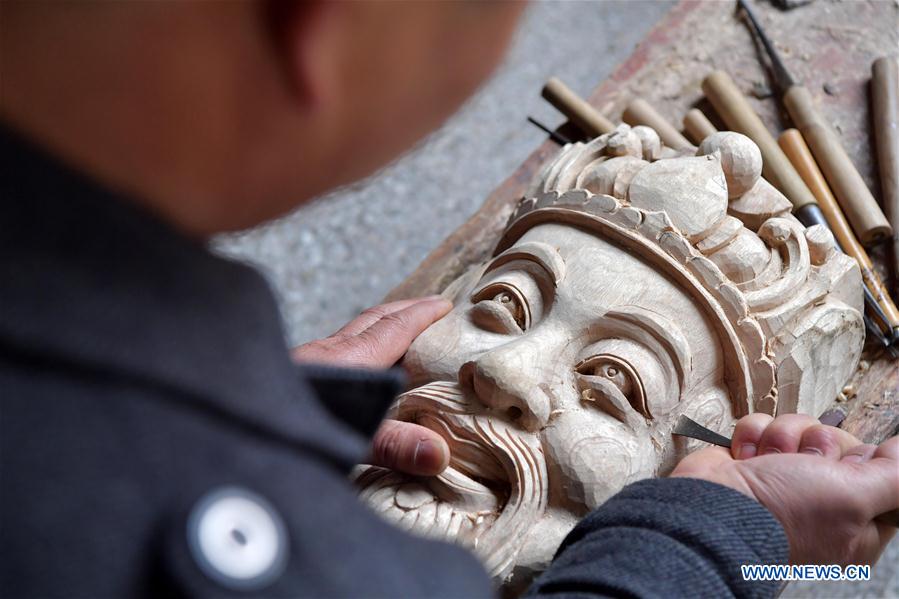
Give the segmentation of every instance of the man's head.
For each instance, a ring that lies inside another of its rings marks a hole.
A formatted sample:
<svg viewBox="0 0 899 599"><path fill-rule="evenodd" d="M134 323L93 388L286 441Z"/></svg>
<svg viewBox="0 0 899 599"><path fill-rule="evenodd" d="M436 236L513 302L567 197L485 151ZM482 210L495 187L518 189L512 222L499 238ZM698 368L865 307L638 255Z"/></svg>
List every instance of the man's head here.
<svg viewBox="0 0 899 599"><path fill-rule="evenodd" d="M107 184L134 196L183 229L199 235L249 226L278 215L326 190L371 173L438 126L471 93L499 61L523 6L517 2L297 2L274 0L266 2L111 3L3 2L4 35L0 39L0 68L5 82L0 90L1 118Z"/></svg>
<svg viewBox="0 0 899 599"><path fill-rule="evenodd" d="M748 412L819 414L853 370L863 342L860 278L854 262L834 252L833 239L819 228L806 229L784 210L785 199L760 178L759 150L745 137L728 132L708 138L695 156L679 155L661 147L653 130L623 126L613 134L567 147L546 167L511 219L491 260L458 279L446 293L455 299L454 311L424 332L411 346L405 362L417 387L398 400L393 417L428 427L445 437L453 452L448 470L436 479L413 479L374 467L360 472L363 497L390 520L423 534L456 540L475 548L498 579L516 583L543 569L574 522L629 482L668 471L688 448L672 439L671 430L682 413L711 428L722 431Z"/></svg>

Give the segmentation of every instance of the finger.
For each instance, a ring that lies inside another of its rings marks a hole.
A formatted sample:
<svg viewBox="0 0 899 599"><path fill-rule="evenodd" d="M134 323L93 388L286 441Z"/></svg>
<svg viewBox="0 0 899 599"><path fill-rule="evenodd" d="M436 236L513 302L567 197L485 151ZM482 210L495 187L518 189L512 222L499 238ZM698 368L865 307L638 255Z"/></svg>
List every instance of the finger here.
<svg viewBox="0 0 899 599"><path fill-rule="evenodd" d="M758 455L778 453L797 453L803 432L808 428L819 424L818 420L811 416L802 414L787 414L774 419L763 433L758 445Z"/></svg>
<svg viewBox="0 0 899 599"><path fill-rule="evenodd" d="M858 478L852 482L852 487L860 497L865 497L864 505L868 510L869 518L887 517L886 523L899 526L896 521L899 508L899 466L896 461L899 457L899 438L894 437L878 446L867 444L859 445L849 450L841 461L859 464L855 471Z"/></svg>
<svg viewBox="0 0 899 599"><path fill-rule="evenodd" d="M679 463L671 473L670 477L686 477L706 480L727 486L740 492L756 500L756 498L751 488L747 483L745 477L740 471L740 462L735 462L728 449L720 447L710 447L695 452L689 455Z"/></svg>
<svg viewBox="0 0 899 599"><path fill-rule="evenodd" d="M877 446L869 444L861 444L848 449L844 452L840 461L854 463L861 463L866 462L872 458L877 449Z"/></svg>
<svg viewBox="0 0 899 599"><path fill-rule="evenodd" d="M873 458L883 458L895 461L899 461L899 436L895 436L885 441L878 446L874 454Z"/></svg>
<svg viewBox="0 0 899 599"><path fill-rule="evenodd" d="M405 299L387 303L372 307L365 310L358 316L333 334L332 337L346 337L356 335L363 331L385 316L404 309L417 303L423 301L427 301L441 297L439 296L430 296L432 297Z"/></svg>
<svg viewBox="0 0 899 599"><path fill-rule="evenodd" d="M799 453L815 454L834 459L840 459L845 451L860 444L858 439L846 431L828 425L817 424L805 429L802 433L798 449Z"/></svg>
<svg viewBox="0 0 899 599"><path fill-rule="evenodd" d="M440 435L431 430L416 424L389 420L385 420L376 433L373 442L371 460L372 464L400 471L409 474L423 476L433 476L442 472L449 464L450 452L447 443Z"/></svg>
<svg viewBox="0 0 899 599"><path fill-rule="evenodd" d="M875 451L868 466L877 467L880 475L884 477L887 489L892 489L892 493L885 496L885 504L873 506L875 511L883 525L878 526L882 534L895 532L899 524L899 436L895 436L880 444Z"/></svg>
<svg viewBox="0 0 899 599"><path fill-rule="evenodd" d="M345 341L350 345L349 351L353 356L353 361L373 367L388 367L394 364L405 354L413 340L429 326L452 310L452 303L444 299L440 298L418 302L398 311L386 315L358 335Z"/></svg>
<svg viewBox="0 0 899 599"><path fill-rule="evenodd" d="M774 420L772 416L762 413L755 413L743 417L737 423L732 437L731 448L732 453L735 459L747 459L753 457L757 454L759 440L760 440L764 431L770 423Z"/></svg>
<svg viewBox="0 0 899 599"><path fill-rule="evenodd" d="M670 476L675 477L680 477L703 478L703 475L714 470L722 464L729 462L733 460L726 448L718 447L707 447L702 449L695 451L687 456L677 464Z"/></svg>

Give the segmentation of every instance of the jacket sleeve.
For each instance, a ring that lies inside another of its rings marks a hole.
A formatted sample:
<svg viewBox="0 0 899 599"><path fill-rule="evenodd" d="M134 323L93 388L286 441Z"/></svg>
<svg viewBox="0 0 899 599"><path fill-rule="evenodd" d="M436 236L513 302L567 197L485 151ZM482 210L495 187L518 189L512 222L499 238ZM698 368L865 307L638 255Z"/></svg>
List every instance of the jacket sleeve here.
<svg viewBox="0 0 899 599"><path fill-rule="evenodd" d="M684 478L643 480L629 485L578 524L562 543L550 567L534 583L527 593L531 597L670 597L675 596L706 597L772 597L778 593L780 582L752 582L743 580L740 565L787 563L788 542L783 528L770 512L759 503L730 488L703 480Z"/></svg>

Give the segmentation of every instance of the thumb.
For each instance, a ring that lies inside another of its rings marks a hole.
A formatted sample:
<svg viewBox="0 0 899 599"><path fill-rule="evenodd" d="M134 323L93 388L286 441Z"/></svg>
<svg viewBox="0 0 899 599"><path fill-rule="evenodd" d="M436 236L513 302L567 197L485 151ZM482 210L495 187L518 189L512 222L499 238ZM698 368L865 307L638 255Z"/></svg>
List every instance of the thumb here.
<svg viewBox="0 0 899 599"><path fill-rule="evenodd" d="M448 465L450 457L450 450L445 440L438 434L431 430L416 424L389 420L385 420L376 433L373 441L371 459L372 464L414 475L425 476L433 476L442 472Z"/></svg>
<svg viewBox="0 0 899 599"><path fill-rule="evenodd" d="M672 473L672 476L679 476L703 478L706 473L717 470L723 465L734 461L729 450L722 447L708 447L693 452L684 458L676 467Z"/></svg>

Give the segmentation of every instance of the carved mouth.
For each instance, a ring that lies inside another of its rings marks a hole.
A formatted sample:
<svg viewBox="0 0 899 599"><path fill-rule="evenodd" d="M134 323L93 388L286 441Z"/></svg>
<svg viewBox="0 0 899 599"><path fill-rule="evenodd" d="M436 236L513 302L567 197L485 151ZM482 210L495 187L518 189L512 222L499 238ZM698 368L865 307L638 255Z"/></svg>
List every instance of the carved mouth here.
<svg viewBox="0 0 899 599"><path fill-rule="evenodd" d="M389 417L419 424L437 432L450 444L452 457L449 468L436 478L417 478L370 466L361 470L357 477L361 498L392 522L415 533L461 543L475 549L495 576L502 578L509 572L524 537L545 509L547 497L546 470L539 438L483 413L475 413L456 383L434 382L400 396Z"/></svg>
<svg viewBox="0 0 899 599"><path fill-rule="evenodd" d="M509 495L511 481L515 476L515 472L509 472L497 454L496 449L486 442L485 434L477 429L485 423L478 421L464 402L455 384L440 382L427 385L400 399L392 411L392 417L398 420L417 423L436 432L446 439L452 450L447 476L451 481L477 491L490 490L497 498L502 508Z"/></svg>

